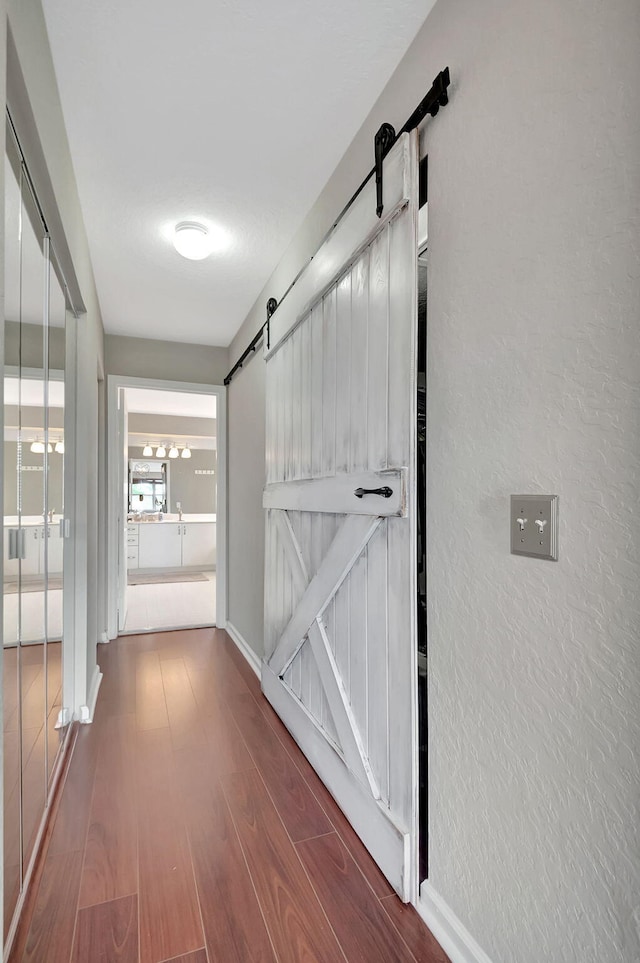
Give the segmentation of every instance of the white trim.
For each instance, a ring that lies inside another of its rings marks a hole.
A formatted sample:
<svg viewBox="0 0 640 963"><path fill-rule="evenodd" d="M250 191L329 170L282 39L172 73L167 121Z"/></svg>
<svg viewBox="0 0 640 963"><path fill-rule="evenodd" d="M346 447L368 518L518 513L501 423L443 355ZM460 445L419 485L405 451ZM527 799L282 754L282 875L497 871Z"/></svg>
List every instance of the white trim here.
<svg viewBox="0 0 640 963"><path fill-rule="evenodd" d="M491 963L491 960L471 935L450 907L426 879L420 886L420 895L416 908L419 914L450 959L452 963Z"/></svg>
<svg viewBox="0 0 640 963"><path fill-rule="evenodd" d="M227 614L227 511L227 390L225 386L171 381L118 375L107 375L107 437L108 451L107 504L108 508L107 527L108 556L107 565L107 592L108 639L115 639L118 635L118 501L120 495L118 484L117 394L119 388L136 387L216 396L217 444L218 472L217 483L216 541L217 545L216 586L216 626L225 629Z"/></svg>
<svg viewBox="0 0 640 963"><path fill-rule="evenodd" d="M261 676L261 661L259 657L237 629L231 622L227 621L225 630L257 676L259 680Z"/></svg>
<svg viewBox="0 0 640 963"><path fill-rule="evenodd" d="M90 724L93 720L94 714L99 690L103 675L100 671L98 666L96 666L89 691L88 704L80 707L79 712L79 721L83 724Z"/></svg>

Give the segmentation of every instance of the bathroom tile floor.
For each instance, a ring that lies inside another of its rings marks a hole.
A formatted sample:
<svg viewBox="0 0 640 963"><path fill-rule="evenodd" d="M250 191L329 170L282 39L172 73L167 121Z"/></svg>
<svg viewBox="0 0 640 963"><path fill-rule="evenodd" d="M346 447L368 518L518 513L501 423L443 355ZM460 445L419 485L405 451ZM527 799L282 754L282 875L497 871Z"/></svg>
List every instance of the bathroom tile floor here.
<svg viewBox="0 0 640 963"><path fill-rule="evenodd" d="M127 586L127 616L124 631L128 633L144 632L152 630L214 625L216 617L216 572L206 572L207 581L194 582L167 583Z"/></svg>

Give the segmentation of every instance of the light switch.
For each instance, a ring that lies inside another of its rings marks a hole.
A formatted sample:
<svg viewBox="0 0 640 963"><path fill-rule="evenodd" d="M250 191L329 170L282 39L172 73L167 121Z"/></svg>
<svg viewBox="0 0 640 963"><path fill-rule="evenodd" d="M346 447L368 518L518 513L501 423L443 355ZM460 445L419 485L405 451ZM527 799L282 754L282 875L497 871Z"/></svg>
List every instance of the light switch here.
<svg viewBox="0 0 640 963"><path fill-rule="evenodd" d="M511 533L511 553L541 558L549 560L557 560L558 554L557 542L558 524L558 495L511 495L510 529Z"/></svg>

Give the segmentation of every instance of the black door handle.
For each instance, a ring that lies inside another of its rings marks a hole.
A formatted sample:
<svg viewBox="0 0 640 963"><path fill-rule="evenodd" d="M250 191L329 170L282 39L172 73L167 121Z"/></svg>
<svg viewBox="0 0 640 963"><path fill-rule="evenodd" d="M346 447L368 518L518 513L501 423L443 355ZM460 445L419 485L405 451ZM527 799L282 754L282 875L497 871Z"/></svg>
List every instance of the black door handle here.
<svg viewBox="0 0 640 963"><path fill-rule="evenodd" d="M378 495L387 498L391 497L393 493L393 490L387 486L375 489L369 489L359 488L354 491L354 495L361 499L366 494Z"/></svg>

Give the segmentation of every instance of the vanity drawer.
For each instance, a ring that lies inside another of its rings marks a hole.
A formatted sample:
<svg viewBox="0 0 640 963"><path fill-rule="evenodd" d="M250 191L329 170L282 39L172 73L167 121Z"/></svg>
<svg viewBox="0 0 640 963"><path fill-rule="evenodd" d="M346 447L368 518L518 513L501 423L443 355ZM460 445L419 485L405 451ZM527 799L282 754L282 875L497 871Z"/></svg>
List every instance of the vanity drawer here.
<svg viewBox="0 0 640 963"><path fill-rule="evenodd" d="M139 542L138 535L137 532L135 535L127 534L127 546L138 546Z"/></svg>

